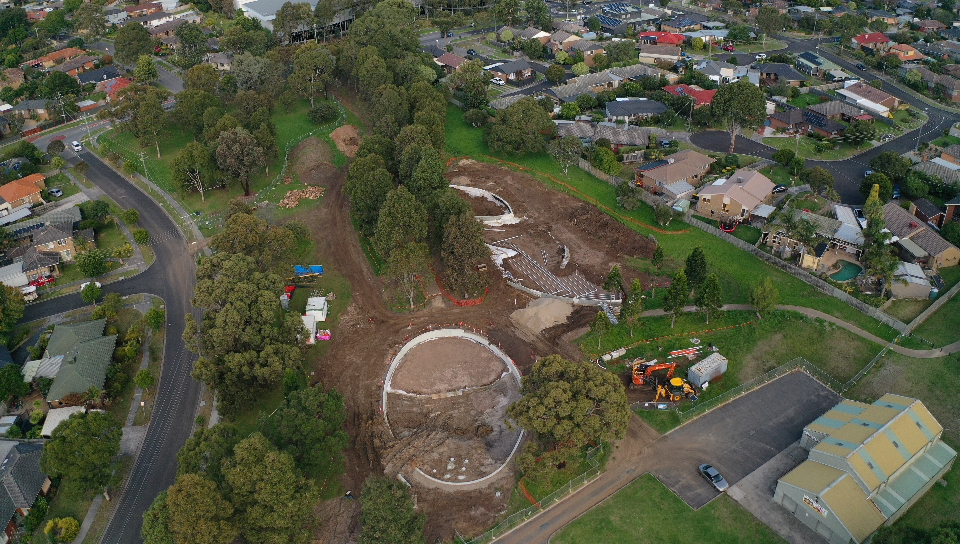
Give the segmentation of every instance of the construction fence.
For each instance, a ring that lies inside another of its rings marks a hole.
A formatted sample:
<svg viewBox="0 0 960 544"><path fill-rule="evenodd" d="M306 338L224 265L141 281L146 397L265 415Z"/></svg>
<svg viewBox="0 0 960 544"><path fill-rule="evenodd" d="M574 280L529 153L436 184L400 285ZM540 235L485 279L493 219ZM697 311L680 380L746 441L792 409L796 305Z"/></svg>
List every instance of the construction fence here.
<svg viewBox="0 0 960 544"><path fill-rule="evenodd" d="M460 544L484 544L492 541L531 518L537 515L543 510L577 490L601 474L601 467L595 458L604 450L602 445L587 451L586 458L589 468L552 493L530 506L509 516L488 531L470 540L464 538L458 535L454 542Z"/></svg>

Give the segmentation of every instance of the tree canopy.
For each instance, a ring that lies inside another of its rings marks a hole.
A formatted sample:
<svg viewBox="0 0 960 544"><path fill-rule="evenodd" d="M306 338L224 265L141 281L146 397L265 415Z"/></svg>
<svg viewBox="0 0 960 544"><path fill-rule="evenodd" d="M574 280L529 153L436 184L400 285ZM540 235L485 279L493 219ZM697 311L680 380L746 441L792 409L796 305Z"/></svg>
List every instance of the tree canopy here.
<svg viewBox="0 0 960 544"><path fill-rule="evenodd" d="M711 107L712 111L716 116L728 120L731 136L731 142L729 153L734 153L735 138L741 127L754 128L760 125L765 117L766 98L764 92L757 86L752 84L746 79L742 79L735 83L721 86L714 98Z"/></svg>
<svg viewBox="0 0 960 544"><path fill-rule="evenodd" d="M423 544L425 538L424 534L425 516L416 511L407 487L394 478L371 476L364 483L360 497L361 509L360 521L361 525L359 540L360 544Z"/></svg>
<svg viewBox="0 0 960 544"><path fill-rule="evenodd" d="M74 414L55 428L50 439L45 445L41 459L41 469L49 475L63 477L82 487L90 489L101 488L106 484L113 471L113 462L120 450L121 428L102 412L91 412Z"/></svg>
<svg viewBox="0 0 960 544"><path fill-rule="evenodd" d="M253 259L259 270L266 272L288 263L296 241L293 233L285 227L270 226L267 222L251 214L239 213L231 216L225 223L222 231L212 238L210 246L215 252L244 255Z"/></svg>
<svg viewBox="0 0 960 544"><path fill-rule="evenodd" d="M541 152L546 149L547 142L546 138L553 135L557 129L549 116L533 98L525 97L508 107L498 112L495 120L487 126L487 142L491 150L498 153L513 154L520 154Z"/></svg>

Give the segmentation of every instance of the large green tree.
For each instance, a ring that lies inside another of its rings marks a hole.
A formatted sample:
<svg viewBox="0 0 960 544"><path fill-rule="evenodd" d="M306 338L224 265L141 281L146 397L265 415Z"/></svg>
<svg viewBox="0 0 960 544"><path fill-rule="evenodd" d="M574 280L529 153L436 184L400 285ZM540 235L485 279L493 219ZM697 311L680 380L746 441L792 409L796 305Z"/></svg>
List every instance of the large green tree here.
<svg viewBox="0 0 960 544"><path fill-rule="evenodd" d="M218 185L217 171L212 152L208 147L198 142L189 142L174 158L171 164L171 172L173 180L180 188L185 193L197 191L201 194L201 201L205 201L205 193Z"/></svg>
<svg viewBox="0 0 960 544"><path fill-rule="evenodd" d="M491 150L498 153L513 154L521 154L542 152L546 149L547 137L552 136L556 131L556 126L541 106L532 97L525 97L510 106L498 112L496 119L488 127L487 142Z"/></svg>
<svg viewBox="0 0 960 544"><path fill-rule="evenodd" d="M735 139L741 128L754 128L760 125L766 117L766 98L764 93L758 86L754 85L745 78L735 83L721 86L714 98L711 106L713 114L718 117L726 119L731 135L730 153L734 153Z"/></svg>
<svg viewBox="0 0 960 544"><path fill-rule="evenodd" d="M879 172L874 172L864 178L860 185L859 190L861 194L865 198L869 198L875 185L879 187L878 192L878 197L881 203L887 202L892 198L893 190L893 183L887 175Z"/></svg>
<svg viewBox="0 0 960 544"><path fill-rule="evenodd" d="M30 384L24 381L23 375L18 365L9 364L0 369L0 401L8 401L12 397L19 398L30 394L31 390Z"/></svg>
<svg viewBox="0 0 960 544"><path fill-rule="evenodd" d="M708 325L711 313L716 313L722 306L722 290L719 278L715 273L709 273L705 280L696 290L695 304L706 316L706 321Z"/></svg>
<svg viewBox="0 0 960 544"><path fill-rule="evenodd" d="M175 31L175 35L180 41L173 61L180 69L188 69L201 63L208 48L207 43L207 36L200 25L196 23L188 22L178 27Z"/></svg>
<svg viewBox="0 0 960 544"><path fill-rule="evenodd" d="M750 298L751 305L753 305L758 317L759 318L775 309L780 299L780 293L769 276L758 283L752 292Z"/></svg>
<svg viewBox="0 0 960 544"><path fill-rule="evenodd" d="M0 291L0 336L7 340L11 336L15 329L17 324L24 314L25 308L25 302L22 294L19 289L4 285Z"/></svg>
<svg viewBox="0 0 960 544"><path fill-rule="evenodd" d="M264 153L263 149L257 145L255 138L245 129L239 127L222 132L217 140L216 157L218 166L238 182L244 191L244 196L250 196L251 192L250 185L250 179L253 171L265 164Z"/></svg>
<svg viewBox="0 0 960 544"><path fill-rule="evenodd" d="M291 392L285 399L284 405L268 416L261 417L258 426L261 432L281 451L291 455L300 470L318 481L330 484L344 472L343 450L349 445L349 439L343 427L347 417L342 397L335 389L326 392L318 385L312 387Z"/></svg>
<svg viewBox="0 0 960 544"><path fill-rule="evenodd" d="M564 174L568 173L569 167L579 160L583 151L583 144L580 139L571 135L553 140L550 144L548 150L550 154L560 165Z"/></svg>
<svg viewBox="0 0 960 544"><path fill-rule="evenodd" d="M381 209L373 240L376 247L381 256L388 260L393 251L412 243L422 242L426 239L427 229L427 215L425 205L417 200L404 186L400 186L389 193L385 202Z"/></svg>
<svg viewBox="0 0 960 544"><path fill-rule="evenodd" d="M146 28L140 22L131 22L120 27L114 39L115 51L116 51L115 58L118 62L129 65L136 63L138 58L142 55L152 55L155 41Z"/></svg>
<svg viewBox="0 0 960 544"><path fill-rule="evenodd" d="M189 542L195 544L230 544L239 536L239 528L233 519L234 508L217 487L215 483L199 474L180 474L167 492L166 502L168 527L176 542Z"/></svg>
<svg viewBox="0 0 960 544"><path fill-rule="evenodd" d="M144 544L176 544L169 528L169 510L167 502L167 491L163 491L159 493L143 516L143 523L141 527L141 536L144 540Z"/></svg>
<svg viewBox="0 0 960 544"><path fill-rule="evenodd" d="M96 489L105 486L113 471L115 458L120 450L121 429L103 412L75 413L55 428L50 440L45 444L40 464L43 471L52 476L63 477L81 488Z"/></svg>
<svg viewBox="0 0 960 544"><path fill-rule="evenodd" d="M231 216L225 223L222 231L212 238L210 246L215 252L244 255L253 259L260 271L267 272L289 263L296 241L292 232L283 226L273 226L251 214L239 213Z"/></svg>
<svg viewBox="0 0 960 544"><path fill-rule="evenodd" d="M73 15L73 21L74 29L85 36L88 41L94 41L107 32L107 27L104 10L101 4L92 2L88 3L81 3Z"/></svg>
<svg viewBox="0 0 960 544"><path fill-rule="evenodd" d="M319 500L314 484L302 476L291 455L278 451L261 433L255 433L236 445L234 449L234 456L225 463L224 472L231 502L236 510L236 522L245 541L267 544L289 544L309 541L314 508Z"/></svg>
<svg viewBox="0 0 960 544"><path fill-rule="evenodd" d="M708 273L708 266L705 254L701 246L696 246L686 260L684 269L689 285L695 288L702 284L706 280Z"/></svg>
<svg viewBox="0 0 960 544"><path fill-rule="evenodd" d="M488 101L487 94L488 78L485 71L483 62L478 60L471 60L461 64L457 71L452 74L449 79L450 85L455 89L463 93L463 98L464 106L468 108L486 108Z"/></svg>
<svg viewBox="0 0 960 544"><path fill-rule="evenodd" d="M286 369L299 367L301 357L298 338L304 327L298 315L281 311L278 293L282 292L283 283L280 277L260 271L254 259L250 256L225 253L202 259L198 266L193 304L204 311L199 324L191 313L187 315L184 336L188 348L201 355L194 367L194 376L215 390L223 411L228 413L253 400L262 389L278 383Z"/></svg>
<svg viewBox="0 0 960 544"><path fill-rule="evenodd" d="M523 377L521 388L522 398L508 408L508 415L525 428L535 432L541 441L554 445L578 447L623 438L631 415L624 388L617 375L605 371L590 362L570 361L558 355L551 355L536 362L530 374Z"/></svg>
<svg viewBox="0 0 960 544"><path fill-rule="evenodd" d="M351 215L358 224L361 232L368 237L373 235L380 215L380 211L387 199L388 194L395 188L391 174L387 169L383 158L379 154L372 153L364 157L358 158L351 164L347 177L345 189L350 198L351 204Z"/></svg>
<svg viewBox="0 0 960 544"><path fill-rule="evenodd" d="M802 171L800 176L802 181L810 186L815 194L819 194L833 190L835 181L833 176L829 171L817 165L816 167L808 169Z"/></svg>
<svg viewBox="0 0 960 544"><path fill-rule="evenodd" d="M864 207L864 214L867 220L867 226L864 230L864 243L862 247L861 261L867 275L876 277L882 282L881 298L883 298L897 268L899 260L888 242L892 235L886 228L883 210L883 202L880 195L881 189L880 185L873 185Z"/></svg>
<svg viewBox="0 0 960 544"><path fill-rule="evenodd" d="M664 301L664 309L672 314L671 329L674 326L676 317L680 315L684 312L684 307L689 303L690 288L685 271L680 269L675 275L670 286L667 291Z"/></svg>
<svg viewBox="0 0 960 544"><path fill-rule="evenodd" d="M315 98L325 94L327 85L331 82L336 60L329 50L315 43L309 43L300 47L294 56L294 71L288 78L288 83L301 97L308 98L313 108Z"/></svg>
<svg viewBox="0 0 960 544"><path fill-rule="evenodd" d="M484 240L482 226L476 219L471 211L464 213L450 218L444 228L444 237L441 249L441 260L443 264L444 278L448 288L457 295L463 293L465 298L481 294L488 284L488 276L479 268L490 257L490 251Z"/></svg>
<svg viewBox="0 0 960 544"><path fill-rule="evenodd" d="M199 474L222 487L225 481L222 470L225 462L233 453L233 449L242 438L238 429L233 424L221 422L211 428L201 427L189 438L177 454L178 468L178 474Z"/></svg>
<svg viewBox="0 0 960 544"><path fill-rule="evenodd" d="M636 278L633 282L629 293L623 298L619 315L619 321L629 327L631 337L633 337L634 328L638 323L642 316L643 308L643 291L640 279Z"/></svg>
<svg viewBox="0 0 960 544"><path fill-rule="evenodd" d="M893 181L900 183L904 181L909 172L912 165L911 161L892 151L883 151L871 160L869 164L873 170L884 174Z"/></svg>
<svg viewBox="0 0 960 544"><path fill-rule="evenodd" d="M364 482L360 498L361 507L359 544L423 544L425 540L424 529L426 520L424 515L416 511L407 487L394 478L371 476Z"/></svg>
<svg viewBox="0 0 960 544"><path fill-rule="evenodd" d="M872 123L864 121L855 121L844 133L843 138L850 144L855 145L859 148L864 142L872 140L877 137L877 127Z"/></svg>

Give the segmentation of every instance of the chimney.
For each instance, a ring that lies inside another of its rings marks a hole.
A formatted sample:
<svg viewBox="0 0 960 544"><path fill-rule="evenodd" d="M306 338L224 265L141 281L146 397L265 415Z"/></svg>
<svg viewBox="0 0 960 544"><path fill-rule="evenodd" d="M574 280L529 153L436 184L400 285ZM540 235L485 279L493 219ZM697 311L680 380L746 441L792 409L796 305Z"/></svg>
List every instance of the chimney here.
<svg viewBox="0 0 960 544"><path fill-rule="evenodd" d="M738 176L737 181L737 183L743 183L743 176Z"/></svg>

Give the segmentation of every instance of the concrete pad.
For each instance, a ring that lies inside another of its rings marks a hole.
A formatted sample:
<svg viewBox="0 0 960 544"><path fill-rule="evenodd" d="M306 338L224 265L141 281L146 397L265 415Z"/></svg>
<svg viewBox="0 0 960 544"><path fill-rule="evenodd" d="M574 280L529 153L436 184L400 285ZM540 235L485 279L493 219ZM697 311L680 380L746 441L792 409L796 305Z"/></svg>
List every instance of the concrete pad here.
<svg viewBox="0 0 960 544"><path fill-rule="evenodd" d="M120 445L121 454L135 456L143 442L144 438L146 434L147 426L127 426L122 429L121 447Z"/></svg>
<svg viewBox="0 0 960 544"><path fill-rule="evenodd" d="M807 459L807 451L800 447L798 440L728 490L728 495L791 544L826 544L826 540L799 520L780 505L773 501L777 480Z"/></svg>

